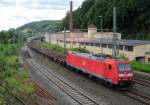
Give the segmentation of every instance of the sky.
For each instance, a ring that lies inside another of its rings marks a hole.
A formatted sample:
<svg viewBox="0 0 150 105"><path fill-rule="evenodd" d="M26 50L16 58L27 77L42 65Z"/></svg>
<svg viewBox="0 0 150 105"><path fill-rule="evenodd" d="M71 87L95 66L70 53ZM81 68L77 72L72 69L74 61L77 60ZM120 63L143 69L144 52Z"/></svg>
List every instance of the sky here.
<svg viewBox="0 0 150 105"><path fill-rule="evenodd" d="M0 0L0 30L7 30L10 28L16 28L22 25L33 21L48 20L61 20L66 14L69 9L69 6L70 0ZM73 0L74 10L78 8L80 6L84 0Z"/></svg>

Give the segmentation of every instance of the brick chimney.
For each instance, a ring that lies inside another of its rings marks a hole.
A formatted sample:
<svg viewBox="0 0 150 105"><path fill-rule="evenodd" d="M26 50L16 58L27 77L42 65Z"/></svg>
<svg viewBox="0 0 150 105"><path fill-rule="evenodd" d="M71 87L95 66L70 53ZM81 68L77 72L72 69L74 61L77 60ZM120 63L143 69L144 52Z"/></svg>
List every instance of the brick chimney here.
<svg viewBox="0 0 150 105"><path fill-rule="evenodd" d="M73 3L74 2L70 1L70 9L69 22L69 29L71 33L73 30L73 22L72 15L73 7Z"/></svg>

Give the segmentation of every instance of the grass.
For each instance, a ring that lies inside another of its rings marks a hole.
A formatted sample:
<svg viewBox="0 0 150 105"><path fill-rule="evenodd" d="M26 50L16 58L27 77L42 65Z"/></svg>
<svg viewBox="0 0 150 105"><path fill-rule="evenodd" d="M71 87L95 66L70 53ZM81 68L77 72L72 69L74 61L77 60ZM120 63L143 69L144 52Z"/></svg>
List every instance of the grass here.
<svg viewBox="0 0 150 105"><path fill-rule="evenodd" d="M13 65L13 64L17 64L18 60L18 57L16 56L9 56L4 59L6 60L8 64Z"/></svg>
<svg viewBox="0 0 150 105"><path fill-rule="evenodd" d="M83 48L72 48L71 50L73 51L85 53L89 53L89 51L87 49Z"/></svg>
<svg viewBox="0 0 150 105"><path fill-rule="evenodd" d="M136 62L134 60L131 64L132 68L136 71L144 72L149 73L150 73L150 64L145 64L140 62Z"/></svg>
<svg viewBox="0 0 150 105"><path fill-rule="evenodd" d="M53 50L60 53L65 54L65 52L64 48L56 44L51 44L47 42L44 41L42 44L43 47Z"/></svg>
<svg viewBox="0 0 150 105"><path fill-rule="evenodd" d="M17 65L19 64L18 59L18 48L17 44L14 45L2 44L0 46L0 69L1 67L0 76L1 83L0 87L0 104L4 105L4 99L6 102L12 100L10 101L15 102L13 95L14 96L25 98L23 97L33 98L31 97L33 96L29 97L33 92L34 91L32 83L29 83L25 84L24 81L29 81L29 75L26 71L22 70L19 70L19 66L11 66L13 65ZM7 87L10 91L8 94L6 89ZM3 99L2 101L1 99L2 97Z"/></svg>
<svg viewBox="0 0 150 105"><path fill-rule="evenodd" d="M83 48L78 48L66 49L66 52L64 48L56 44L51 44L47 42L43 41L45 42L42 43L43 47L48 48L62 54L64 54L68 51L74 51L78 52L89 53L89 51L87 49Z"/></svg>

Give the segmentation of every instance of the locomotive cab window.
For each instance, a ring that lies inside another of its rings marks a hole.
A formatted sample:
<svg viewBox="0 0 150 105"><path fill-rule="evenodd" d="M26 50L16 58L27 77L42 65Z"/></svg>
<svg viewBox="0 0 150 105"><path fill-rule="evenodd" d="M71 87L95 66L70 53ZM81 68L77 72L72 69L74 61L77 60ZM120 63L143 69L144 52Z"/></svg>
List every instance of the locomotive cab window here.
<svg viewBox="0 0 150 105"><path fill-rule="evenodd" d="M131 70L131 68L130 64L119 64L118 66L118 70L120 71L129 70L127 71Z"/></svg>
<svg viewBox="0 0 150 105"><path fill-rule="evenodd" d="M112 65L110 63L108 66L109 70L112 70Z"/></svg>

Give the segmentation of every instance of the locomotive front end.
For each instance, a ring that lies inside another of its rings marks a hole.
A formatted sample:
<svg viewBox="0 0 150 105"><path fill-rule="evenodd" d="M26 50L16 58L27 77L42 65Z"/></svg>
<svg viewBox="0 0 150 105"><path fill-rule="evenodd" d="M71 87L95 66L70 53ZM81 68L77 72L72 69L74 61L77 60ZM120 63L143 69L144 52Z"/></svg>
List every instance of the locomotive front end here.
<svg viewBox="0 0 150 105"><path fill-rule="evenodd" d="M118 66L118 84L121 86L131 86L133 83L133 73L131 67L132 66L128 63L119 63Z"/></svg>

